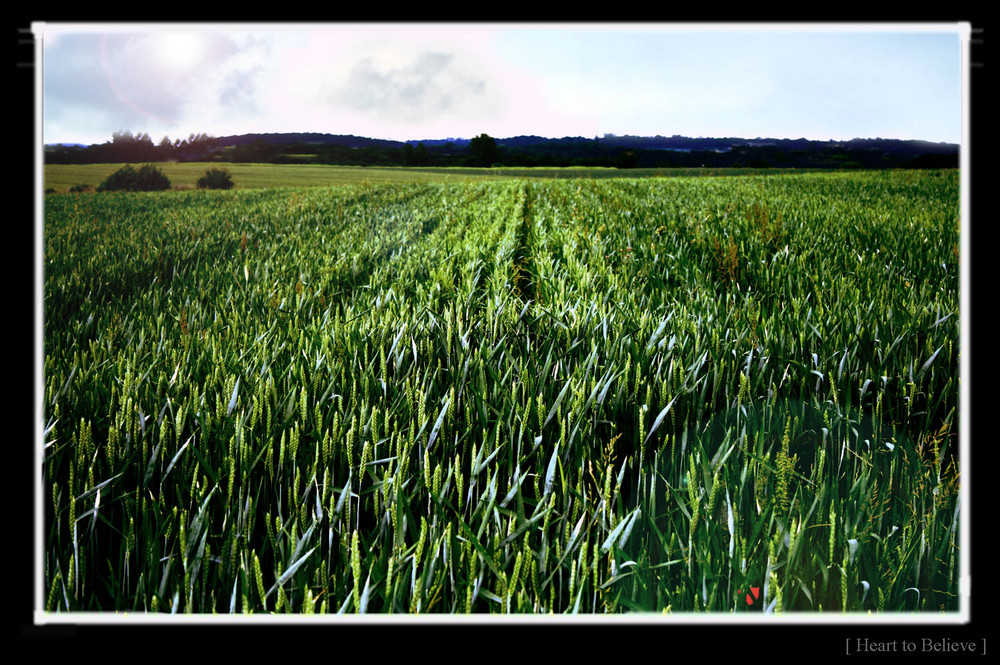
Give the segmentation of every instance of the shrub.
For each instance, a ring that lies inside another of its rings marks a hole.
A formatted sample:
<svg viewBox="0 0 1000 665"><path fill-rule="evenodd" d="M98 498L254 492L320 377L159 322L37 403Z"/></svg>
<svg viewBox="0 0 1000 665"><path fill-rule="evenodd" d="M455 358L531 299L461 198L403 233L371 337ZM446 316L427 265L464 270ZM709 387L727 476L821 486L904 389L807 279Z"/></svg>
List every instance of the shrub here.
<svg viewBox="0 0 1000 665"><path fill-rule="evenodd" d="M169 179L158 169L151 165L143 165L137 170L130 165L126 165L111 175L98 187L98 191L162 191L170 188Z"/></svg>
<svg viewBox="0 0 1000 665"><path fill-rule="evenodd" d="M88 184L77 184L69 188L69 193L78 193L87 192L92 190L92 186Z"/></svg>
<svg viewBox="0 0 1000 665"><path fill-rule="evenodd" d="M205 175L200 178L197 182L198 188L219 189L231 189L234 185L229 172L225 169L218 169L214 168L206 171Z"/></svg>

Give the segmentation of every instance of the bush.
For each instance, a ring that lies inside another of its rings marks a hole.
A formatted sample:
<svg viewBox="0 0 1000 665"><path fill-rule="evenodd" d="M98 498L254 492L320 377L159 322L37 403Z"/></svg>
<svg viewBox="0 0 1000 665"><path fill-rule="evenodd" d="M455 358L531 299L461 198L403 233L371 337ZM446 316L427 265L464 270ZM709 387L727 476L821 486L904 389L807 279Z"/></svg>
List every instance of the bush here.
<svg viewBox="0 0 1000 665"><path fill-rule="evenodd" d="M229 172L225 169L218 169L214 168L208 170L197 182L198 188L217 189L231 189L234 185Z"/></svg>
<svg viewBox="0 0 1000 665"><path fill-rule="evenodd" d="M170 188L169 179L158 169L151 165L144 165L135 170L131 165L126 165L111 175L98 187L98 191L162 191Z"/></svg>

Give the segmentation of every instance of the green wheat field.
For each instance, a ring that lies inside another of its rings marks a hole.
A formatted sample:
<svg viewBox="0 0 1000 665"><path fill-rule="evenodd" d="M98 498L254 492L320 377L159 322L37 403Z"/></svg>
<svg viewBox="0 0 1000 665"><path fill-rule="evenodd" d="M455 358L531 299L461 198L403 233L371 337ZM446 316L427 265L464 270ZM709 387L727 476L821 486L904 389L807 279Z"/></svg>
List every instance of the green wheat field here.
<svg viewBox="0 0 1000 665"><path fill-rule="evenodd" d="M232 615L582 615L956 613L960 608L959 309L959 177L956 171L889 171L659 178L454 178L254 189L220 191L48 194L43 201L44 323L41 586L48 620L84 613Z"/></svg>

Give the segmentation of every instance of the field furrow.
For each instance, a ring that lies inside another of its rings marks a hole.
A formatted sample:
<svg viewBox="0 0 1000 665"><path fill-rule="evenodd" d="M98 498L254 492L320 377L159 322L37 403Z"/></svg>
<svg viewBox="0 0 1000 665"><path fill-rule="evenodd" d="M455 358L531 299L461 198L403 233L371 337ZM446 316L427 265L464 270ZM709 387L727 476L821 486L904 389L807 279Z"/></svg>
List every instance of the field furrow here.
<svg viewBox="0 0 1000 665"><path fill-rule="evenodd" d="M44 304L44 580L48 612L539 614L657 612L940 612L958 607L959 454L958 178L954 172L885 172L726 177L488 181L154 194L57 194L46 197ZM743 598L751 585L762 589L761 602L749 607Z"/></svg>

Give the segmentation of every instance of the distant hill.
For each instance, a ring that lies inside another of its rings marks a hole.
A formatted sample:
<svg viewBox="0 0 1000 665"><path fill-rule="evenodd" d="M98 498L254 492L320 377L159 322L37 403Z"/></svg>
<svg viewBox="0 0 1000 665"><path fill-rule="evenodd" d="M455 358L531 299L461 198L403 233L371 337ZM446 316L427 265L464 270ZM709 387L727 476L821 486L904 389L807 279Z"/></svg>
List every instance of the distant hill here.
<svg viewBox="0 0 1000 665"><path fill-rule="evenodd" d="M401 148L406 142L381 139L375 139L350 135L343 135L306 132L308 133L259 133L219 137L215 139L216 145L220 147L244 145L251 145L259 141L269 145L284 145L298 143L317 145L334 145L353 148L383 147L388 148Z"/></svg>
<svg viewBox="0 0 1000 665"><path fill-rule="evenodd" d="M958 154L958 144L910 140L871 138L856 138L845 141L821 141L806 139L742 138L736 137L718 138L688 137L677 135L666 137L658 135L654 137L606 134L602 137L572 137L550 138L533 135L523 135L505 138L495 138L498 147L516 149L555 147L570 145L587 145L641 150L708 151L725 152L737 147L772 147L785 150L820 150L830 148L839 148L851 150L877 150L893 154ZM258 133L215 138L216 145L220 147L252 144L258 140L268 145L285 145L299 143L318 145L333 145L352 148L401 148L405 143L415 146L421 143L428 148L448 146L459 148L467 147L471 138L428 139L399 141L337 134L315 133Z"/></svg>
<svg viewBox="0 0 1000 665"><path fill-rule="evenodd" d="M547 138L530 134L496 139L495 165L517 167L600 166L624 168L679 168L690 167L723 168L843 169L924 168L957 168L960 147L956 144L880 138L856 138L844 141L731 137L639 136L606 134L600 137L575 137ZM148 136L117 132L113 141L86 147L69 144L46 146L45 163L94 163L156 161L195 161L334 164L369 166L467 166L477 164L470 151L470 138L450 138L400 141L314 132L288 133L257 133L218 137L192 135L189 140L153 144Z"/></svg>

